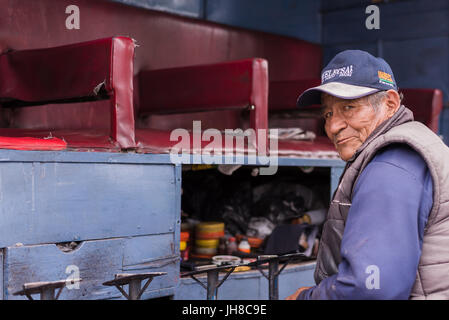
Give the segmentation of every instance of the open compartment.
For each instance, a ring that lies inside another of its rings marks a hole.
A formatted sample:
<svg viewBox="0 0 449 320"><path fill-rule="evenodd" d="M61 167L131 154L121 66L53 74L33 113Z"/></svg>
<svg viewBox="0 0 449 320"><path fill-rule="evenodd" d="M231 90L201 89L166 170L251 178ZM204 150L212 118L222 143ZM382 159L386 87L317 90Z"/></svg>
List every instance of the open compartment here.
<svg viewBox="0 0 449 320"><path fill-rule="evenodd" d="M297 252L302 252L309 258L301 260L314 260L322 224L326 215L331 191L330 186L331 168L325 167L281 166L274 175L258 175L258 166L222 165L184 165L182 176L182 231L189 234L188 246L189 255L184 257L182 265L185 269L193 268L199 265L215 263L214 255L230 255L239 257L244 260L254 260L258 255L275 254L279 255ZM215 250L210 249L208 254L202 249L198 251L198 247L213 248L213 241L203 246L199 229L206 222L222 223L224 232L215 237ZM239 242L246 238L251 246L250 252L232 251L220 245L229 244L231 238L235 238Z"/></svg>

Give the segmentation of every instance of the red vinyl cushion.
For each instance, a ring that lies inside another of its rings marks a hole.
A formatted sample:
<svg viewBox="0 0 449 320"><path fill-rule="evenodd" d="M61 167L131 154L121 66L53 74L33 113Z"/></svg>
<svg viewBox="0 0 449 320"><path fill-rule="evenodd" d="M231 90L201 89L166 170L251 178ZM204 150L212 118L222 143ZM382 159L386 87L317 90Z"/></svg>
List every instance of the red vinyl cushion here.
<svg viewBox="0 0 449 320"><path fill-rule="evenodd" d="M27 137L44 140L50 137L56 137L66 142L68 149L76 151L76 150L83 151L114 151L114 144L111 141L110 137L108 137L105 131L97 130L85 130L81 133L77 130L56 130L52 131L46 130L27 130L11 128L0 128L0 136L18 138ZM116 146L115 150L118 150Z"/></svg>
<svg viewBox="0 0 449 320"><path fill-rule="evenodd" d="M215 112L222 110L240 110L249 112L249 127L257 133L260 129L267 131L268 74L267 61L256 58L209 65L204 65L149 71L142 71L139 76L139 86L140 98L138 116L153 114L185 113L203 111L214 111L209 113L212 118ZM136 130L136 138L139 148L148 152L154 152L158 150L162 152L167 152L172 143L165 138L169 135L169 130L164 134L157 130L141 127Z"/></svg>
<svg viewBox="0 0 449 320"><path fill-rule="evenodd" d="M97 98L94 89L102 88L102 98L109 100L110 126L106 133L94 128L95 134L91 135L88 128L81 127L73 130L69 134L65 131L65 138L69 147L82 147L86 148L97 147L109 149L131 148L135 146L134 135L133 90L133 63L135 43L132 39L124 37L115 37L51 48L17 51L10 52L0 55L0 103L4 106L28 104L33 105L89 100ZM50 127L43 131L43 136L47 136L49 131L54 136L59 136L64 132ZM12 134L27 136L28 128L19 128ZM65 120L69 123L79 119L69 117ZM85 102L91 104L94 113L96 104L92 102ZM63 108L70 108L72 104L63 104ZM5 128L1 131L7 136L9 131ZM96 117L105 117L102 113L98 112ZM40 127L38 123L32 127Z"/></svg>
<svg viewBox="0 0 449 320"><path fill-rule="evenodd" d="M267 60L270 68L269 77L271 81L281 81L308 78L318 75L321 69L322 51L321 46L293 38L239 28L201 20L150 10L142 10L109 1L78 0L77 5L89 12L82 17L82 27L78 30L66 30L62 28L64 16L60 15L71 2L67 0L39 0L39 10L29 4L29 0L16 0L12 7L9 0L0 0L1 4L11 9L0 11L0 21L14 21L8 25L8 32L0 36L0 50L11 48L19 50L59 46L65 44L79 43L87 40L108 37L115 34L128 35L137 40L138 47L134 65L137 74L141 69L155 70L192 65L207 64L258 57ZM92 112L96 107L90 102L86 102L88 113L82 110L64 115L58 120L52 114L53 108L44 107L37 112L31 112L26 107L14 111L20 112L20 119L14 119L19 128L41 130L45 138L47 129L57 136L56 130L74 130L71 139L67 141L71 147L74 137L82 142L82 136L90 130L97 131L105 126L96 122ZM128 102L111 99L111 103L119 109L110 115L111 130L107 133L113 143L106 141L102 147L116 149L133 145L133 136L125 136L130 127L131 121L120 111ZM158 127L173 127L173 115L159 115L153 117L159 119ZM233 110L227 110L223 123L227 126L236 119ZM45 32L32 26L42 23L42 11L46 15ZM223 112L212 112L210 124L223 116ZM98 84L106 79L100 78L84 86L91 93L91 84ZM48 122L48 126L38 126L31 121L36 117L39 121ZM88 127L78 131L76 123L89 122ZM183 114L179 114L175 121L181 123ZM105 142L100 134L98 143ZM82 67L72 63L75 70ZM112 82L115 91L120 87ZM64 85L53 82L52 86ZM252 123L261 127L265 125ZM78 132L80 137L74 136Z"/></svg>
<svg viewBox="0 0 449 320"><path fill-rule="evenodd" d="M277 154L278 156L287 157L315 158L340 159L339 155L334 146L327 136L318 136L312 141L288 140L282 140L278 141L278 149ZM272 151L272 155L274 154Z"/></svg>
<svg viewBox="0 0 449 320"><path fill-rule="evenodd" d="M301 93L310 88L317 86L321 84L321 80L318 78L308 78L292 81L271 81L269 85L270 85L269 97L269 112L290 110L293 109L293 110L297 109L296 103L298 98Z"/></svg>
<svg viewBox="0 0 449 320"><path fill-rule="evenodd" d="M126 35L136 40L139 46L136 50L135 69L137 74L140 70L147 69L153 70L202 64L207 64L258 57L268 61L270 70L270 81L294 80L319 76L322 64L322 46L294 38L215 23L195 18L190 18L158 11L139 9L112 1L76 0L81 12L81 28L77 30L67 30L64 26L64 21L67 17L64 13L67 6L74 3L69 0L41 0L32 5L29 0L0 0L0 7L9 9L0 11L0 20L8 24L7 32L0 33L0 51L9 48L20 50L33 48L52 47L108 37L112 35ZM45 25L41 24L45 15Z"/></svg>
<svg viewBox="0 0 449 320"><path fill-rule="evenodd" d="M66 149L67 143L63 140L56 138L52 138L42 139L30 137L6 137L0 136L0 149L28 150L46 150L57 151Z"/></svg>
<svg viewBox="0 0 449 320"><path fill-rule="evenodd" d="M436 133L438 133L439 116L443 108L443 98L442 91L438 89L425 89L419 88L417 89L407 88L399 90L404 94L403 104L407 107L413 111L414 116L415 120L423 123Z"/></svg>
<svg viewBox="0 0 449 320"><path fill-rule="evenodd" d="M198 145L194 140L194 136L190 131L189 140L184 141L179 137L174 136L171 141L171 132L166 130L144 129L136 129L136 138L139 142L137 151L141 153L169 153L174 152L173 147L182 148L179 152L190 154L204 154L205 149L213 142L203 139L198 139L199 143ZM257 153L255 146L249 144L247 138L243 139L243 145L238 145L233 136L230 136L233 145L226 145L225 134L222 134L221 147L214 148L214 150L210 150L212 156L212 152L214 152L218 155L232 154L239 155L253 155ZM144 142L148 140L148 144ZM178 144L182 142L184 144ZM203 131L201 135L205 132Z"/></svg>

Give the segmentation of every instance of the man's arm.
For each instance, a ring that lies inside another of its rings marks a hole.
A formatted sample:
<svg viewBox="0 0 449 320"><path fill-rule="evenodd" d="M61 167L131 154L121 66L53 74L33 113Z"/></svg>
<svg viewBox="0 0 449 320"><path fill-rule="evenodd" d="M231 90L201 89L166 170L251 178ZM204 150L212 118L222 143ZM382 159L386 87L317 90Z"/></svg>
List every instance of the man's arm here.
<svg viewBox="0 0 449 320"><path fill-rule="evenodd" d="M416 160L425 166L425 173L421 175L409 172L410 167L399 167L395 161L389 162L386 156L381 157L384 161L372 161L365 169L361 175L354 192L352 205L349 212L341 245L341 252L342 260L338 269L338 273L323 280L319 285L303 291L299 294L298 299L408 299L416 277L417 268L421 253L422 237L425 222L432 205L432 183L430 175L422 158L413 151L405 149L409 157L409 152L413 152Z"/></svg>

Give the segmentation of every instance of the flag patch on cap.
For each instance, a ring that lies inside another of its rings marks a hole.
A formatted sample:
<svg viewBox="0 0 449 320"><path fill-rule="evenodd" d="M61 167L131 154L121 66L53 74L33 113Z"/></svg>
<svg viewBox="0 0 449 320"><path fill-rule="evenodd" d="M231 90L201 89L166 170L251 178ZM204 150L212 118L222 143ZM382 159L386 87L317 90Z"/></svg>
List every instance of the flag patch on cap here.
<svg viewBox="0 0 449 320"><path fill-rule="evenodd" d="M391 75L387 73L382 71L378 71L379 82L384 83L389 85L394 86L394 83Z"/></svg>

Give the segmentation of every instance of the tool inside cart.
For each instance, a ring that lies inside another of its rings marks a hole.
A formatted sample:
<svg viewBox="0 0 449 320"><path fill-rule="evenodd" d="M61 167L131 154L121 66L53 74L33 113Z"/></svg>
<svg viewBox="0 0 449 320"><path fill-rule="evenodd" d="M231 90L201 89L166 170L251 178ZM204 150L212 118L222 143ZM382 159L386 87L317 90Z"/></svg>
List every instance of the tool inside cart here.
<svg viewBox="0 0 449 320"><path fill-rule="evenodd" d="M198 271L205 267L229 265L235 267L233 272L248 271L255 267L247 264L256 261L261 255L280 255L301 253L303 259L313 260L316 255L321 228L326 212L324 204L327 200L326 170L315 168L313 174L313 185L310 178L311 171L298 168L283 168L273 177L253 176L251 167L241 167L233 170L232 174L225 174L213 167L207 167L200 171L197 166L194 170L185 170L183 180L181 241L181 271Z"/></svg>
<svg viewBox="0 0 449 320"><path fill-rule="evenodd" d="M310 259L310 258L301 253L292 253L294 254L278 255L264 255L258 256L254 261L240 264L222 265L205 265L200 267L193 271L181 273L181 277L190 277L202 286L206 291L206 300L216 300L218 297L218 288L227 280L229 276L239 268L255 268L268 280L269 292L269 300L279 300L279 290L278 277L280 274L290 262L297 261L304 261ZM204 282L195 277L195 276L202 274L206 274L206 281ZM264 269L268 269L268 274L262 270ZM220 272L223 273L220 280ZM281 263L283 267L279 267Z"/></svg>

